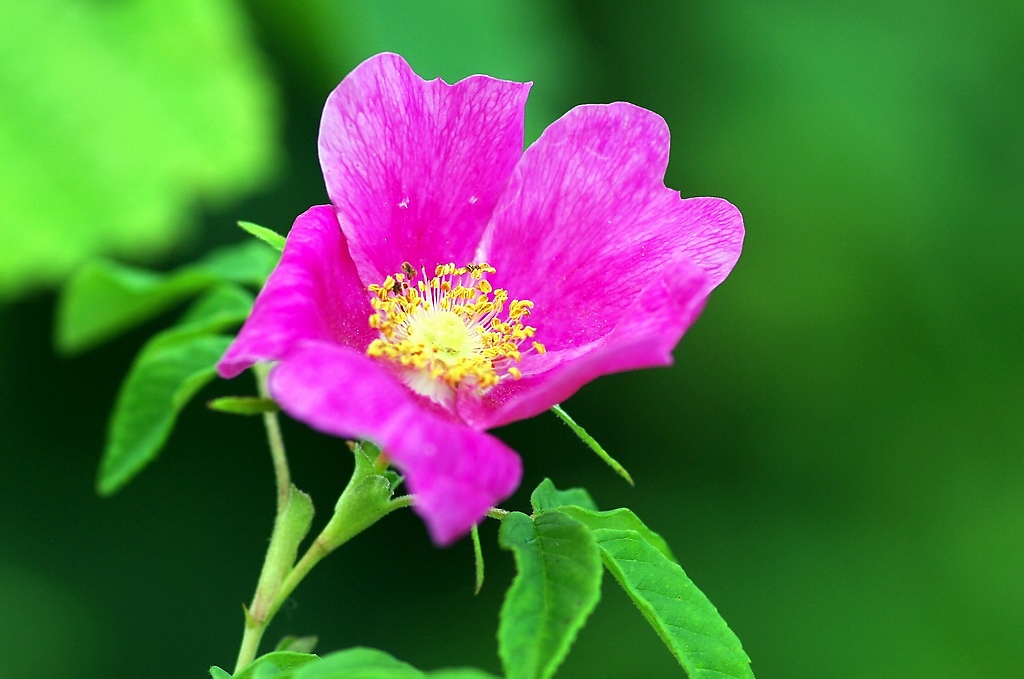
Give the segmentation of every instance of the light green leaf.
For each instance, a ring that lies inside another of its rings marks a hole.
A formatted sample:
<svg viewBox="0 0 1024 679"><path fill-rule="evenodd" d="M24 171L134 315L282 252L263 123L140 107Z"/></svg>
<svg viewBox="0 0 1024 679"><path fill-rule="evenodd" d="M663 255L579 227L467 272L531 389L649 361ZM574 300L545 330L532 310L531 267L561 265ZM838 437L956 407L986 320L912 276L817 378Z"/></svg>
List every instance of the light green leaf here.
<svg viewBox="0 0 1024 679"><path fill-rule="evenodd" d="M471 538L473 546L475 571L475 581L474 594L479 594L484 583L485 565L479 535L478 526L474 524L471 530Z"/></svg>
<svg viewBox="0 0 1024 679"><path fill-rule="evenodd" d="M754 679L749 658L743 650L739 640L704 594L694 585L681 568L636 531L605 528L592 531L601 551L604 563L668 647L691 679Z"/></svg>
<svg viewBox="0 0 1024 679"><path fill-rule="evenodd" d="M312 653L318 642L318 637L314 635L302 636L289 635L282 638L275 647L275 651L289 651L299 653Z"/></svg>
<svg viewBox="0 0 1024 679"><path fill-rule="evenodd" d="M193 303L179 319L176 328L187 328L212 327L218 329L228 328L240 324L249 316L254 300L254 295L249 291L234 284L219 284L210 290Z"/></svg>
<svg viewBox="0 0 1024 679"><path fill-rule="evenodd" d="M276 412L278 407L275 401L269 398L250 396L227 396L214 399L206 403L209 409L224 413L247 416L258 415L270 412Z"/></svg>
<svg viewBox="0 0 1024 679"><path fill-rule="evenodd" d="M491 674L472 668L454 668L425 673L379 650L366 648L353 648L326 655L318 662L279 679L497 679Z"/></svg>
<svg viewBox="0 0 1024 679"><path fill-rule="evenodd" d="M220 335L211 335L204 331L170 330L156 336L142 348L122 386L112 415L107 442L97 483L98 492L106 496L118 490L155 458L172 430L177 415L191 397L215 376L214 365L228 347L232 338Z"/></svg>
<svg viewBox="0 0 1024 679"><path fill-rule="evenodd" d="M544 479L532 493L531 502L536 513L557 509L583 523L593 530L601 528L632 530L639 532L648 542L656 547L670 560L677 561L666 541L659 535L647 527L631 510L624 508L601 512L596 507L586 490L581 488L572 488L562 491L557 489L549 479Z"/></svg>
<svg viewBox="0 0 1024 679"><path fill-rule="evenodd" d="M406 663L402 662L379 650L364 648L353 648L326 655L319 662L303 668L288 679L423 679L424 674Z"/></svg>
<svg viewBox="0 0 1024 679"><path fill-rule="evenodd" d="M231 674L221 668L216 666L212 666L209 670L209 674L211 675L211 679L231 679Z"/></svg>
<svg viewBox="0 0 1024 679"><path fill-rule="evenodd" d="M321 659L317 655L287 651L275 651L262 656L234 675L234 679L290 679L295 671L319 663Z"/></svg>
<svg viewBox="0 0 1024 679"><path fill-rule="evenodd" d="M631 510L624 508L599 512L584 509L579 506L562 506L558 510L572 517L588 526L592 530L604 529L621 530L633 530L640 534L646 542L650 544L660 551L670 561L678 563L668 543L658 534L646 526Z"/></svg>
<svg viewBox="0 0 1024 679"><path fill-rule="evenodd" d="M501 546L514 552L518 573L507 593L500 615L499 652L508 679L545 679L553 675L563 660L576 636L600 598L601 566L599 551L591 533L583 524L560 512L543 513L534 519L522 513L512 512L503 521L498 535Z"/></svg>
<svg viewBox="0 0 1024 679"><path fill-rule="evenodd" d="M238 225L249 234L269 245L279 252L283 251L286 241L285 237L274 231L265 227L246 221L239 221Z"/></svg>
<svg viewBox="0 0 1024 679"><path fill-rule="evenodd" d="M555 405L551 409L584 443L619 475L631 485L635 485L633 480L627 470L617 461L608 454L598 442L585 431L585 429L575 422L559 405Z"/></svg>
<svg viewBox="0 0 1024 679"><path fill-rule="evenodd" d="M91 262L82 267L63 289L57 310L56 341L58 349L65 353L80 352L150 319L189 298L219 283L228 282L256 287L261 286L277 262L277 254L262 243L248 242L219 250L195 264L183 267L170 274L160 274L105 261Z"/></svg>
<svg viewBox="0 0 1024 679"><path fill-rule="evenodd" d="M29 286L58 282L89 257L102 253L150 256L166 250L183 235L197 206L218 204L256 188L271 174L277 154L275 96L241 7L234 0L142 0L108 3L53 0L46 2L0 2L0 75L4 103L0 119L0 215L0 242L0 300Z"/></svg>
<svg viewBox="0 0 1024 679"><path fill-rule="evenodd" d="M535 513L538 513L568 505L578 506L590 510L596 511L597 507L587 491L582 488L572 488L562 491L558 490L550 479L545 478L531 494L531 504Z"/></svg>

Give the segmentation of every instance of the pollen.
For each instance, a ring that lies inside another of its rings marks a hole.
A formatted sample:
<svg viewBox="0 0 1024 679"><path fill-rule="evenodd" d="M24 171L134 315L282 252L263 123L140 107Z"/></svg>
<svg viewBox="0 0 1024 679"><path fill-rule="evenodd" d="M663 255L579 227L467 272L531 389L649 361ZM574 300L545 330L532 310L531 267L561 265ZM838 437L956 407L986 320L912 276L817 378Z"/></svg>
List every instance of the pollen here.
<svg viewBox="0 0 1024 679"><path fill-rule="evenodd" d="M381 284L368 286L374 312L369 318L369 326L381 334L367 348L367 355L400 368L410 388L441 402L462 388L481 394L506 379L520 380L523 371L517 366L526 354L545 354L545 345L533 340L537 328L525 324L534 306L530 300L510 300L506 289L494 288L485 277L496 272L493 267L485 263L457 266L453 263L438 264L430 278L424 270L418 272L408 263L403 263L402 271L387 276Z"/></svg>

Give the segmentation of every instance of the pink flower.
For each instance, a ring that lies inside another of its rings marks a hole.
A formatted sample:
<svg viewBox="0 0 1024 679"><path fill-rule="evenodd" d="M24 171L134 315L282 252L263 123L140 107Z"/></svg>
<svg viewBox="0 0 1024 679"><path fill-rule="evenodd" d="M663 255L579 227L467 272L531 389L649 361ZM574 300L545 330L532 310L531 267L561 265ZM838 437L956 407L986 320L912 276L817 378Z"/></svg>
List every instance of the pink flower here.
<svg viewBox="0 0 1024 679"><path fill-rule="evenodd" d="M731 204L718 198L682 198L663 184L669 149L669 130L660 116L627 103L578 106L556 121L524 152L524 107L530 85L474 75L453 85L420 79L400 56L381 53L358 66L328 97L320 129L319 154L331 205L314 206L295 220L280 262L255 303L252 314L217 367L223 377L233 377L256 362L278 361L270 376L270 392L286 412L317 429L342 437L375 441L404 474L434 541L452 543L517 488L522 473L519 455L485 430L535 415L568 398L585 383L603 374L672 363L672 350L739 256L743 236L742 217Z"/></svg>

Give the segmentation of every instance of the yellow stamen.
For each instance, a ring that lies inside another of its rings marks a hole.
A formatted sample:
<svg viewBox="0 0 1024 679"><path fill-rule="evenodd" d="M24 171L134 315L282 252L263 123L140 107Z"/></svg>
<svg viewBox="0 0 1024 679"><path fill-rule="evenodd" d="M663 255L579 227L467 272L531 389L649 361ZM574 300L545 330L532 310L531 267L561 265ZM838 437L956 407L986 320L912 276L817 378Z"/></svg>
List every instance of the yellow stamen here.
<svg viewBox="0 0 1024 679"><path fill-rule="evenodd" d="M529 300L512 300L503 314L509 295L506 290L492 287L485 277L496 270L486 263L469 264L461 268L450 262L437 265L430 280L414 280L421 274L426 279L426 272L418 272L408 263L402 264L402 271L387 276L382 284L369 286L374 313L369 317L369 325L380 332L380 337L372 341L366 351L369 356L407 369L406 380L411 387L433 398L446 390L448 395L461 388L468 388L480 393L496 385L504 378L521 379L523 372L517 365L526 353L544 353L546 349L542 343L532 342L524 349L520 346L536 332L536 328L522 324L535 305Z"/></svg>

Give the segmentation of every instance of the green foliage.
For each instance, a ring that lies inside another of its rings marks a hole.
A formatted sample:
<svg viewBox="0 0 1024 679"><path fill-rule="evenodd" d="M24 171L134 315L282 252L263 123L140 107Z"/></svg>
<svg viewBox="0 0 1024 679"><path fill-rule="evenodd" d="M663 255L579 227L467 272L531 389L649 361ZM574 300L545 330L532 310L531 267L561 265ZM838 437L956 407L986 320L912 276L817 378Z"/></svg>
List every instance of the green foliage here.
<svg viewBox="0 0 1024 679"><path fill-rule="evenodd" d="M245 221L239 221L238 224L243 230L272 247L279 252L283 251L285 244L285 237L270 229Z"/></svg>
<svg viewBox="0 0 1024 679"><path fill-rule="evenodd" d="M145 255L161 252L178 239L197 203L218 203L253 189L269 175L277 152L274 96L243 17L232 0L184 0L173 3L150 0L108 3L55 0L43 3L0 3L0 77L5 100L0 119L0 215L0 241L0 299L11 296L28 286L58 282L82 262L100 252Z"/></svg>
<svg viewBox="0 0 1024 679"><path fill-rule="evenodd" d="M108 495L118 490L155 458L172 430L178 413L199 390L215 376L215 364L230 343L231 338L217 333L242 322L248 314L252 301L252 295L233 286L222 286L211 291L185 313L182 324L159 333L146 343L136 358L122 386L111 417L107 443L101 464L97 486L101 494Z"/></svg>
<svg viewBox="0 0 1024 679"><path fill-rule="evenodd" d="M636 531L599 528L592 532L601 550L604 563L671 651L691 679L718 679L725 677L740 679L753 679L749 658L743 650L740 642L705 595L693 584L681 568Z"/></svg>
<svg viewBox="0 0 1024 679"><path fill-rule="evenodd" d="M605 529L620 530L632 530L641 535L645 541L655 547L669 560L678 563L666 541L659 534L649 529L630 509L622 508L600 512L587 510L583 508L574 506L563 506L559 510L579 520L593 530Z"/></svg>
<svg viewBox="0 0 1024 679"><path fill-rule="evenodd" d="M552 676L566 656L573 641L599 600L602 571L599 551L593 537L584 525L565 514L554 512L541 514L535 518L514 511L503 520L499 534L500 546L514 551L518 573L507 593L501 612L498 636L500 656L508 679L542 679Z"/></svg>
<svg viewBox="0 0 1024 679"><path fill-rule="evenodd" d="M602 560L661 638L691 679L730 677L737 679L753 679L749 661L738 639L703 593L692 583L678 564L664 540L649 528L631 511L624 508L600 512L584 489L559 490L546 478L531 495L537 521L553 515L569 518L586 528L599 547Z"/></svg>
<svg viewBox="0 0 1024 679"><path fill-rule="evenodd" d="M479 536L478 526L474 525L471 530L471 538L474 554L475 577L474 588L474 594L479 594L484 583L485 571L485 564Z"/></svg>
<svg viewBox="0 0 1024 679"><path fill-rule="evenodd" d="M322 659L317 656L277 651L261 657L238 674L235 678L256 679L497 679L491 674L472 668L460 668L444 669L425 673L379 650L366 648L354 648L325 655Z"/></svg>
<svg viewBox="0 0 1024 679"><path fill-rule="evenodd" d="M318 637L314 635L300 637L293 635L289 635L282 638L275 647L275 651L289 651L299 653L313 653L318 641Z"/></svg>
<svg viewBox="0 0 1024 679"><path fill-rule="evenodd" d="M531 495L531 505L536 514L548 510L555 509L565 506L577 506L589 510L597 511L597 507L588 492L582 488L571 488L563 491L556 488L551 480L546 478L537 487Z"/></svg>
<svg viewBox="0 0 1024 679"><path fill-rule="evenodd" d="M633 480L629 473L620 463L610 456L598 442L586 432L586 430L574 421L559 405L555 405L551 409L584 443L619 475L631 485L635 485Z"/></svg>
<svg viewBox="0 0 1024 679"><path fill-rule="evenodd" d="M226 396L213 399L206 404L212 410L229 414L248 416L257 415L269 412L276 412L278 408L276 402L269 398L250 396Z"/></svg>
<svg viewBox="0 0 1024 679"><path fill-rule="evenodd" d="M233 676L233 679L288 679L293 676L293 671L318 662L320 658L316 655L289 651L276 651L262 656Z"/></svg>
<svg viewBox="0 0 1024 679"><path fill-rule="evenodd" d="M161 274L105 261L91 262L82 267L63 289L57 312L56 341L58 349L65 353L78 353L150 319L189 298L222 282L230 282L253 287L261 286L277 262L278 254L261 243L247 242L238 245L221 248L194 264L185 266L169 274Z"/></svg>
<svg viewBox="0 0 1024 679"><path fill-rule="evenodd" d="M211 675L211 679L231 679L230 673L217 666L212 666L209 670L209 674Z"/></svg>

